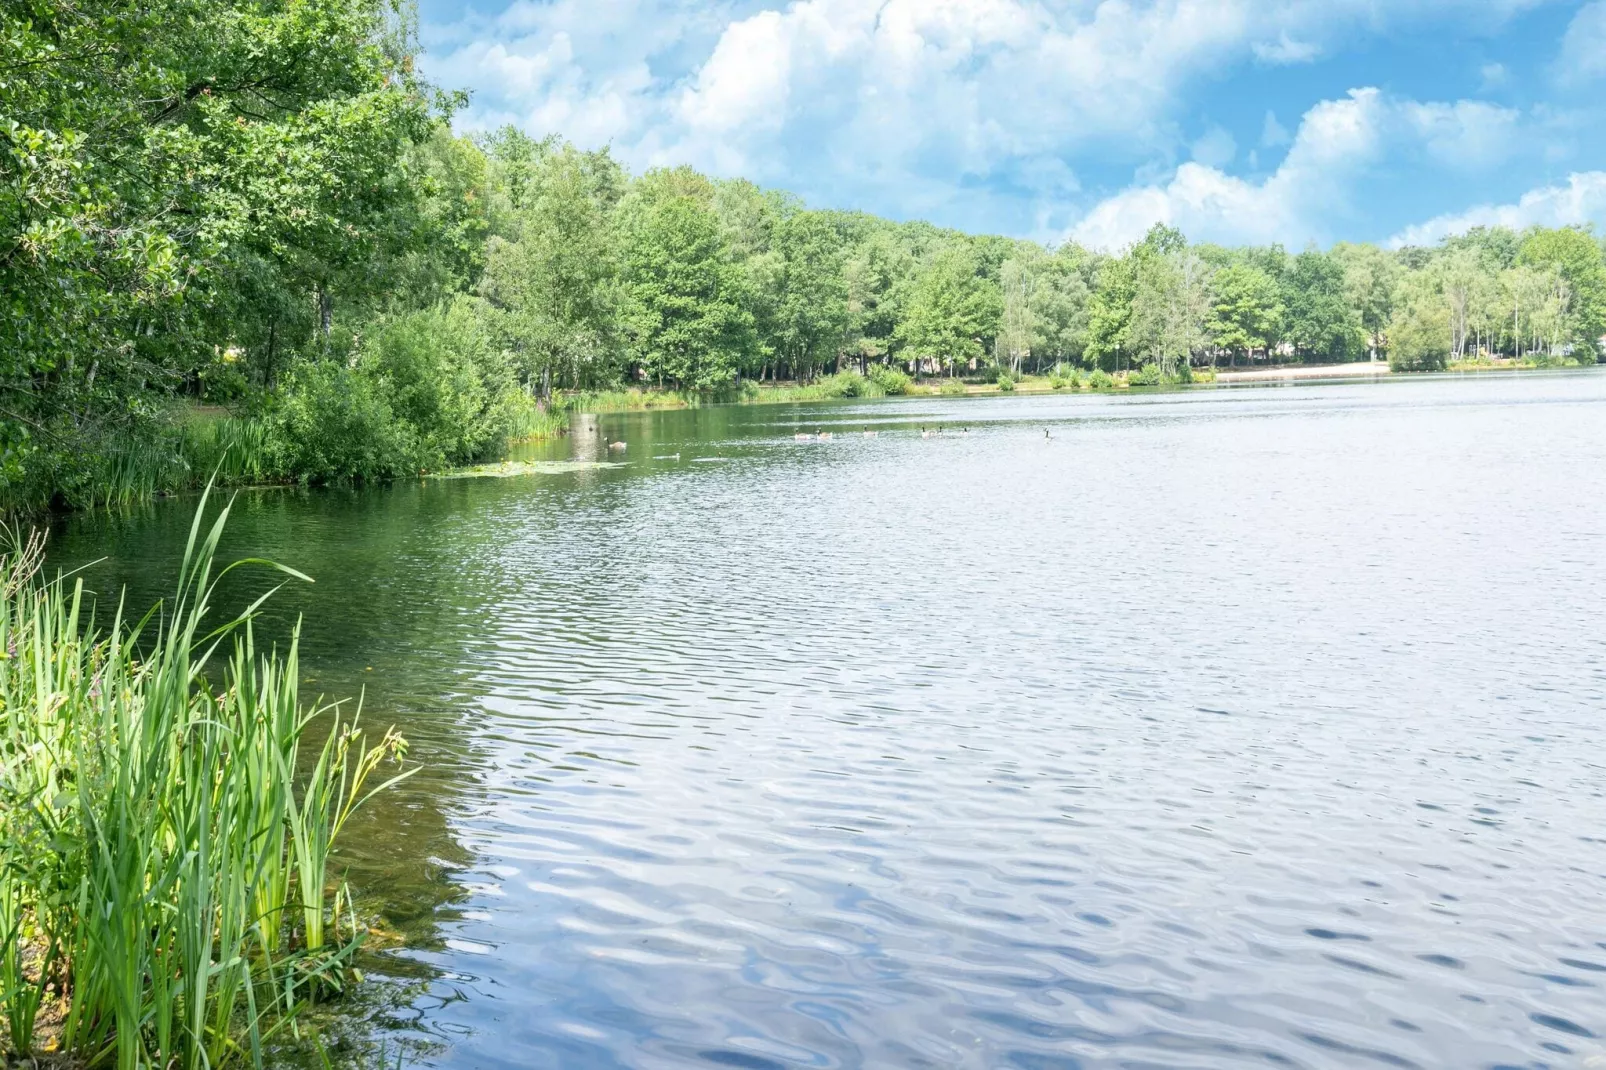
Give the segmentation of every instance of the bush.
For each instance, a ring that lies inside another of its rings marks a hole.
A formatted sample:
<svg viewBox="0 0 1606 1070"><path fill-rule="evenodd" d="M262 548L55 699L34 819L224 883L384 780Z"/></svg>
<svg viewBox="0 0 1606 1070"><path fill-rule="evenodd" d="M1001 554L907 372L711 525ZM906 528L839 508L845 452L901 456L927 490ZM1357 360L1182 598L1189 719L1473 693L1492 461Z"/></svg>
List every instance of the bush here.
<svg viewBox="0 0 1606 1070"><path fill-rule="evenodd" d="M996 381L999 390L1003 392L1013 392L1015 388L1015 380L1009 372L1001 370L998 375Z"/></svg>
<svg viewBox="0 0 1606 1070"><path fill-rule="evenodd" d="M276 464L303 481L319 483L346 480L379 480L418 471L423 457L413 428L399 420L379 383L340 362L312 362L297 366L287 381L278 407L271 417L271 440Z"/></svg>
<svg viewBox="0 0 1606 1070"><path fill-rule="evenodd" d="M1163 379L1162 371L1158 363L1150 363L1142 366L1128 375L1127 381L1129 386L1138 387L1146 387L1162 385Z"/></svg>
<svg viewBox="0 0 1606 1070"><path fill-rule="evenodd" d="M948 378L943 381L939 389L939 394L943 396L964 396L968 394L967 386L961 381L955 378Z"/></svg>
<svg viewBox="0 0 1606 1070"><path fill-rule="evenodd" d="M1108 372L1101 368L1096 368L1091 374L1088 381L1089 388L1093 390L1107 390L1115 387L1115 380Z"/></svg>
<svg viewBox="0 0 1606 1070"><path fill-rule="evenodd" d="M535 427L528 398L517 386L505 357L492 346L471 299L461 299L443 308L411 313L372 325L352 360L312 361L293 368L271 419L275 467L309 483L381 480L474 461L499 451L516 431Z"/></svg>
<svg viewBox="0 0 1606 1070"><path fill-rule="evenodd" d="M892 365L878 364L870 367L869 378L885 395L894 396L906 394L912 384L912 378L901 369Z"/></svg>
<svg viewBox="0 0 1606 1070"><path fill-rule="evenodd" d="M843 371L820 379L816 385L820 391L820 396L829 398L834 397L846 398L874 396L879 393L871 380L853 371Z"/></svg>

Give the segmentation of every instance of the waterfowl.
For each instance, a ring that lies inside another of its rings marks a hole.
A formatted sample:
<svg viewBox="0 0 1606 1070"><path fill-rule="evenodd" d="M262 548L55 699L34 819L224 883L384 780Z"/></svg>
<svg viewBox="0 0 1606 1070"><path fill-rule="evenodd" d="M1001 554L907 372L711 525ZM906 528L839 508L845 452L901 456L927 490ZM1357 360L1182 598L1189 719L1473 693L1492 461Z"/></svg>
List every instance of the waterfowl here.
<svg viewBox="0 0 1606 1070"><path fill-rule="evenodd" d="M623 451L627 449L627 443L622 441L618 441L609 443L608 448L614 451Z"/></svg>
<svg viewBox="0 0 1606 1070"><path fill-rule="evenodd" d="M863 432L863 437L877 437L879 431L872 430L866 427Z"/></svg>
<svg viewBox="0 0 1606 1070"><path fill-rule="evenodd" d="M794 440L800 442L812 441L813 437L811 434L801 432L794 434Z"/></svg>
<svg viewBox="0 0 1606 1070"><path fill-rule="evenodd" d="M828 432L818 431L816 435L817 439L821 441L830 441L833 437L833 433Z"/></svg>

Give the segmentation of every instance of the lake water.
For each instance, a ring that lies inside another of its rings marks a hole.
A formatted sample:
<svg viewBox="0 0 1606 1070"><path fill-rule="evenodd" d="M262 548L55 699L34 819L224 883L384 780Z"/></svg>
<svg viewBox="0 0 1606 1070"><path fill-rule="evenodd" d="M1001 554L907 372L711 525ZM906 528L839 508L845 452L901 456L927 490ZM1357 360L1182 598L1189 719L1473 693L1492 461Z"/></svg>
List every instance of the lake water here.
<svg viewBox="0 0 1606 1070"><path fill-rule="evenodd" d="M401 725L428 770L365 815L346 851L358 892L407 939L377 971L413 985L372 1019L420 1065L443 1067L1575 1067L1606 1062L1606 373L1582 372L1198 390L1141 397L934 398L605 416L602 437L628 442L620 467L339 493L251 492L239 498L226 552L273 556L316 578L279 596L279 620L305 611L308 690L366 695L367 720ZM89 580L145 604L166 590L193 502L172 502L133 518L70 520L54 533L58 563L105 557ZM538 451L542 456L608 459L585 433Z"/></svg>

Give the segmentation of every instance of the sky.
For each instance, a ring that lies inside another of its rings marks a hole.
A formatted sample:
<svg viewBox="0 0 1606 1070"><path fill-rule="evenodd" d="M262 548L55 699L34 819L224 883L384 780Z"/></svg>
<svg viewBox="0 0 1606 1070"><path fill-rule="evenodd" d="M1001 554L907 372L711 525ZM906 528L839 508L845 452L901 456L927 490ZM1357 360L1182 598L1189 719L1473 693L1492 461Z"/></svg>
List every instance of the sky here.
<svg viewBox="0 0 1606 1070"><path fill-rule="evenodd" d="M588 149L606 146L633 171L680 164L793 192L812 207L859 210L971 231L1118 250L1159 221L1180 227L1193 241L1326 246L1340 240L1423 245L1475 225L1606 223L1606 0L510 0L421 0L422 68L438 85L471 93L455 124L465 132L515 125L536 136L556 134Z"/></svg>

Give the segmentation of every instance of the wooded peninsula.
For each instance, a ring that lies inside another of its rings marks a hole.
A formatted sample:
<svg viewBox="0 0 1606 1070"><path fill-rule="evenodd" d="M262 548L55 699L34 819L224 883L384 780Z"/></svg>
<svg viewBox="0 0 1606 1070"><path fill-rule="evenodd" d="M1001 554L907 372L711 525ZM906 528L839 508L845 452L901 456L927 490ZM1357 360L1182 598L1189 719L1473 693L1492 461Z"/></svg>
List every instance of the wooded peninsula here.
<svg viewBox="0 0 1606 1070"><path fill-rule="evenodd" d="M465 98L429 85L416 71L415 17L379 0L329 0L308 4L88 1L0 9L0 296L0 505L14 510L127 501L206 480L375 481L495 457L511 439L557 430L590 393L636 388L739 401L775 382L814 383L818 394L901 393L918 377L1051 375L1070 386L1184 382L1206 366L1387 360L1394 370L1439 370L1461 362L1596 363L1606 331L1606 254L1590 229L1475 230L1428 249L1232 247L1193 243L1166 225L1115 253L962 232L848 211L811 209L789 194L676 166L632 176L610 153L514 130L464 136L451 125Z"/></svg>

